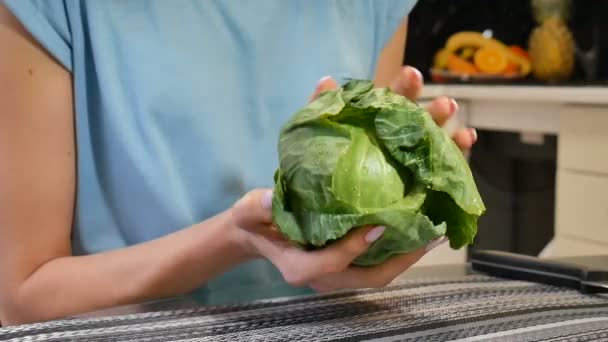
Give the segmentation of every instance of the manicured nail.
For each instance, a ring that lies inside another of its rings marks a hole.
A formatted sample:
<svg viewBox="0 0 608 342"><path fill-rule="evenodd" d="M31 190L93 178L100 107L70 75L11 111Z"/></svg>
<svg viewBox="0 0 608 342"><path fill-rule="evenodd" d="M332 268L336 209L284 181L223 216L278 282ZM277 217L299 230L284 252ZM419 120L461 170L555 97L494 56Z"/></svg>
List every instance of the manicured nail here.
<svg viewBox="0 0 608 342"><path fill-rule="evenodd" d="M317 88L321 86L324 82L332 78L330 77L332 76L325 76L323 77L319 80L317 84Z"/></svg>
<svg viewBox="0 0 608 342"><path fill-rule="evenodd" d="M476 142L478 138L476 129L471 127L470 132L472 139L473 143L475 143Z"/></svg>
<svg viewBox="0 0 608 342"><path fill-rule="evenodd" d="M440 245L448 241L448 238L445 236L443 236L429 243L425 248L425 252L427 253L429 252Z"/></svg>
<svg viewBox="0 0 608 342"><path fill-rule="evenodd" d="M273 190L269 190L263 193L262 195L261 202L262 207L265 209L271 209L272 207Z"/></svg>
<svg viewBox="0 0 608 342"><path fill-rule="evenodd" d="M378 226L371 230L366 234L365 239L367 243L372 243L382 236L386 228L383 226Z"/></svg>
<svg viewBox="0 0 608 342"><path fill-rule="evenodd" d="M417 69L415 68L411 68L411 69L413 72L415 77L422 83L423 81L423 76L421 72Z"/></svg>
<svg viewBox="0 0 608 342"><path fill-rule="evenodd" d="M449 101L450 103L450 107L451 113L453 113L457 112L459 108L458 104L454 99L450 99Z"/></svg>

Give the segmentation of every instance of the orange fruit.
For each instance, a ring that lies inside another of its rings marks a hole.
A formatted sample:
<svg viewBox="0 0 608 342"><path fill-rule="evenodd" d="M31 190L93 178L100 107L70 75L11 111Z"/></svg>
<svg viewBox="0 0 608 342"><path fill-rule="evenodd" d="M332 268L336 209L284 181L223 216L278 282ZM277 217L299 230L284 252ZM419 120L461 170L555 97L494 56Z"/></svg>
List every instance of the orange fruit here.
<svg viewBox="0 0 608 342"><path fill-rule="evenodd" d="M511 75L516 74L520 72L520 68L517 64L509 62L506 68L503 72L503 74L507 75Z"/></svg>
<svg viewBox="0 0 608 342"><path fill-rule="evenodd" d="M529 54L525 49L520 46L514 45L509 46L509 48L512 52L520 56L529 60L530 60L530 58Z"/></svg>
<svg viewBox="0 0 608 342"><path fill-rule="evenodd" d="M475 53L474 57L474 61L475 65L481 72L491 74L496 74L501 73L507 68L508 64L508 60L507 55L504 50L492 47L482 47Z"/></svg>
<svg viewBox="0 0 608 342"><path fill-rule="evenodd" d="M461 74L470 75L479 73L474 65L464 59L453 54L449 54L447 62L448 66L448 70L452 72L457 74Z"/></svg>

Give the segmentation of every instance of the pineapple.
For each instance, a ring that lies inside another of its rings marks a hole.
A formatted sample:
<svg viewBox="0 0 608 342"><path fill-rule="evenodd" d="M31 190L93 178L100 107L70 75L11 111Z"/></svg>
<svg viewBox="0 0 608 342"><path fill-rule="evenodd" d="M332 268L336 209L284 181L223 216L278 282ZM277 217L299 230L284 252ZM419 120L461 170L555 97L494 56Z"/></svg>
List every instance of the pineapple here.
<svg viewBox="0 0 608 342"><path fill-rule="evenodd" d="M532 8L537 22L540 25L532 31L529 42L529 52L532 64L532 70L535 77L541 80L553 82L568 79L571 75L574 67L575 57L575 44L573 36L567 25L571 7L571 0L531 0Z"/></svg>

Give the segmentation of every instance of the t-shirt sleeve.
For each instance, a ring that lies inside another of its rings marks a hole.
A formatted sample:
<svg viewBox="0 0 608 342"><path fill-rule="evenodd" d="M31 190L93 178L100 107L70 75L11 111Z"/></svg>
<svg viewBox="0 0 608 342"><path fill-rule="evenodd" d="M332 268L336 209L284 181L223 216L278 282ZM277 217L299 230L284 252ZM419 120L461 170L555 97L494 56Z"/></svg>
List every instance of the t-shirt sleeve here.
<svg viewBox="0 0 608 342"><path fill-rule="evenodd" d="M378 35L377 39L379 46L377 46L378 51L381 51L390 40L403 20L407 17L417 2L417 0L375 0L377 7L377 26L376 31Z"/></svg>
<svg viewBox="0 0 608 342"><path fill-rule="evenodd" d="M5 5L21 23L39 42L53 56L68 70L72 71L72 38L69 21L66 0L1 0Z"/></svg>

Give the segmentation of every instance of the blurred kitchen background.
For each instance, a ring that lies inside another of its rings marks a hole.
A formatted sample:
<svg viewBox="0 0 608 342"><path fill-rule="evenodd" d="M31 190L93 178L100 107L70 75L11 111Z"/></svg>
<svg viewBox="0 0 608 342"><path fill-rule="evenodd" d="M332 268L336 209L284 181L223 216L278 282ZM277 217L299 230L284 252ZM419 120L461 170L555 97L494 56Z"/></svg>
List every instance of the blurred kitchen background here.
<svg viewBox="0 0 608 342"><path fill-rule="evenodd" d="M422 102L438 95L447 95L458 100L461 109L448 125L448 131L465 124L477 129L479 140L468 156L481 193L488 209L487 214L480 219L478 236L474 245L467 251L454 251L445 245L421 260L420 265L464 261L473 249L494 249L548 257L608 253L608 20L608 0L420 0L410 16L405 64L413 65L424 73L426 85ZM529 73L523 64L513 63L510 57L490 46L482 50L475 41L477 35L462 32L475 32L494 39L529 65Z"/></svg>

